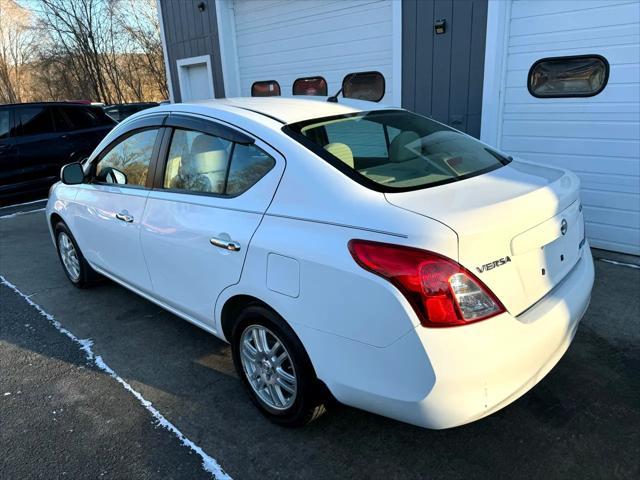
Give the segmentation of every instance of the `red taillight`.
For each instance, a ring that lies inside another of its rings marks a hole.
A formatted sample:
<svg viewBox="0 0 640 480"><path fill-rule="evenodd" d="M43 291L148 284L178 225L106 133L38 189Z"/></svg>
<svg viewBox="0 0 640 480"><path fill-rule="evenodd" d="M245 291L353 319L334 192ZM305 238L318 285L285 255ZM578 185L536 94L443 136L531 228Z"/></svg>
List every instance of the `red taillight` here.
<svg viewBox="0 0 640 480"><path fill-rule="evenodd" d="M352 256L361 267L390 281L402 292L414 309L424 327L443 327L463 325L492 317L505 311L504 307L488 288L476 277L455 261L434 253L410 247L362 240L351 240L348 245Z"/></svg>

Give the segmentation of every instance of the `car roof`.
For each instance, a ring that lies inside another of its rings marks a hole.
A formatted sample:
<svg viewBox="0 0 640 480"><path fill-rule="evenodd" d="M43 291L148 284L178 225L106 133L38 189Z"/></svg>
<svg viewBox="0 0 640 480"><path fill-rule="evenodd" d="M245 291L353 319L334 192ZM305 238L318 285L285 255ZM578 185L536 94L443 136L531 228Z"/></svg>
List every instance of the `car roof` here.
<svg viewBox="0 0 640 480"><path fill-rule="evenodd" d="M220 106L229 106L261 114L284 124L293 123L317 118L348 114L387 108L397 108L373 102L339 98L337 102L328 102L327 97L313 96L301 96L301 98L273 97L240 97L190 102L195 105L215 107Z"/></svg>
<svg viewBox="0 0 640 480"><path fill-rule="evenodd" d="M0 107L17 107L26 106L24 107L33 106L67 106L90 107L95 107L100 105L89 104L91 103L85 103L78 101L44 101L40 102L34 102L12 103L4 104L0 103Z"/></svg>

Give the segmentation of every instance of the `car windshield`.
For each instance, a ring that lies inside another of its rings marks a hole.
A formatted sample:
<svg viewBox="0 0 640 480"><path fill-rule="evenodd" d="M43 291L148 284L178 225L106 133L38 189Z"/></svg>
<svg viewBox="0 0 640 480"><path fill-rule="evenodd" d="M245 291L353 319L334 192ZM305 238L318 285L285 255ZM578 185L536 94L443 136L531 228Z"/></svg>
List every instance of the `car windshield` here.
<svg viewBox="0 0 640 480"><path fill-rule="evenodd" d="M491 171L507 164L509 160L471 137L425 117L402 110L379 110L313 120L291 124L285 127L286 132L301 143L330 162L346 174L372 188L384 191L412 190L459 180Z"/></svg>

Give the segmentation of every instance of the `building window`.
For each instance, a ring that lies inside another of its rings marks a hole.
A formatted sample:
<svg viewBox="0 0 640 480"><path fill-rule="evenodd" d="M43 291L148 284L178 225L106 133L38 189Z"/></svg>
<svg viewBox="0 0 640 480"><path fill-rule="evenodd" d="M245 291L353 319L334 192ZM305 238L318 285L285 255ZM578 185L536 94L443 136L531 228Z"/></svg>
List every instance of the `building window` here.
<svg viewBox="0 0 640 480"><path fill-rule="evenodd" d="M346 75L343 80L342 87L343 97L348 98L378 102L384 97L385 91L385 80L383 75L379 72L371 71L373 72L357 72Z"/></svg>
<svg viewBox="0 0 640 480"><path fill-rule="evenodd" d="M328 96L328 89L326 80L320 76L313 77L299 78L294 81L292 91L293 95Z"/></svg>
<svg viewBox="0 0 640 480"><path fill-rule="evenodd" d="M258 97L281 96L281 90L278 82L274 80L268 81L260 81L254 82L251 88L251 97Z"/></svg>
<svg viewBox="0 0 640 480"><path fill-rule="evenodd" d="M534 97L543 98L574 97L585 97L597 95L605 88L609 74L609 65L606 59L599 55L582 55L580 56L571 56L547 58L536 61L530 69L528 77L528 90Z"/></svg>

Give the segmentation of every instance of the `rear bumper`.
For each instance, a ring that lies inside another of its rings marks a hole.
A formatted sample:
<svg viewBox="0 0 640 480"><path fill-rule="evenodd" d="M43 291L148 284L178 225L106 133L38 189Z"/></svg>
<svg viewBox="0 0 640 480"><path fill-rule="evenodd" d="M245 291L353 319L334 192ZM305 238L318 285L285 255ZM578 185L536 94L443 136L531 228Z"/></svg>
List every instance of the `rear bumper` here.
<svg viewBox="0 0 640 480"><path fill-rule="evenodd" d="M351 375L351 381L325 381L338 400L357 407L423 427L439 429L457 426L482 418L502 408L520 397L540 381L557 363L571 344L579 323L589 304L594 278L594 268L590 250L587 243L583 248L582 258L567 277L547 295L524 313L516 317L506 313L494 318L463 327L440 329L417 328L387 348L363 351L353 356L351 365L357 371L358 379ZM370 376L366 381L360 381L362 376Z"/></svg>

